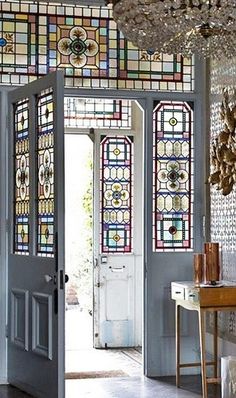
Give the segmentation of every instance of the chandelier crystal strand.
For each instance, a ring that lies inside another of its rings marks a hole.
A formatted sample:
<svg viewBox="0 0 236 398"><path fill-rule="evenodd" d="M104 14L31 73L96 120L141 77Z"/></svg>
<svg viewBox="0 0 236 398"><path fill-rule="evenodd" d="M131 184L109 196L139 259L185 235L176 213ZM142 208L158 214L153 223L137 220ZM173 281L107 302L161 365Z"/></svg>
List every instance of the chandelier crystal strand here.
<svg viewBox="0 0 236 398"><path fill-rule="evenodd" d="M113 17L124 36L140 49L150 51L155 51L173 54L181 54L185 56L190 56L194 54L205 57L217 58L222 55L229 57L236 55L236 0L110 0L113 5Z"/></svg>

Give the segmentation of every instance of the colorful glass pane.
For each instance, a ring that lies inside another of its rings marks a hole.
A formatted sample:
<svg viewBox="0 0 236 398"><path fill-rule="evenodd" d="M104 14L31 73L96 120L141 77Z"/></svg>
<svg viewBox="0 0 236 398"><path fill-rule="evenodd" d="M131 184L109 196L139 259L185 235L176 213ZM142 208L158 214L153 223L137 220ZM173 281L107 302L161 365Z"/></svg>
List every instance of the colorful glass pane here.
<svg viewBox="0 0 236 398"><path fill-rule="evenodd" d="M155 106L153 114L153 165L154 169L153 188L153 250L189 250L193 248L192 229L193 207L193 176L192 172L193 166L193 114L192 105L185 102L161 101Z"/></svg>
<svg viewBox="0 0 236 398"><path fill-rule="evenodd" d="M27 98L25 100L17 102L14 108L14 121L15 143L15 152L14 156L15 160L15 189L14 198L15 203L14 226L14 253L19 254L29 254L29 102Z"/></svg>
<svg viewBox="0 0 236 398"><path fill-rule="evenodd" d="M101 228L100 235L101 253L108 253L115 252L124 253L132 252L132 229L133 183L133 148L132 137L124 136L108 136L101 139L101 168L100 172L101 184Z"/></svg>
<svg viewBox="0 0 236 398"><path fill-rule="evenodd" d="M41 4L24 1L24 3L3 0L0 4L0 75L2 84L22 84L33 79L37 76L46 74L57 69L63 69L65 73L65 85L71 87L127 89L170 91L193 91L194 87L193 58L183 58L179 55L153 54L139 50L126 40L118 30L112 16L112 9L108 7L84 7L76 5L69 5Z"/></svg>
<svg viewBox="0 0 236 398"><path fill-rule="evenodd" d="M65 97L65 123L66 127L81 127L88 128L92 127L101 128L131 128L131 101L125 100L99 99L91 98L93 99L73 97Z"/></svg>
<svg viewBox="0 0 236 398"><path fill-rule="evenodd" d="M53 105L53 94L51 90L43 93L38 97L37 106L37 142L38 164L38 228L37 251L38 255L52 256L54 252L54 128Z"/></svg>

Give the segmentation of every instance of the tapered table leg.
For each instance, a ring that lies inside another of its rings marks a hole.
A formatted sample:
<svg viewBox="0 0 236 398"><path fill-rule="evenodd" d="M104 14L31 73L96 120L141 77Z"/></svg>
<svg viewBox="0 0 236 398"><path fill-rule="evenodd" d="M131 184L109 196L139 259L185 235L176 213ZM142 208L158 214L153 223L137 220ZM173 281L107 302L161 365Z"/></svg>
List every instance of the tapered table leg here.
<svg viewBox="0 0 236 398"><path fill-rule="evenodd" d="M180 385L180 307L176 302L176 324L175 322L176 328L176 385L179 389Z"/></svg>
<svg viewBox="0 0 236 398"><path fill-rule="evenodd" d="M218 319L218 315L217 311L214 311L214 377L217 378L218 370L218 324L217 326Z"/></svg>
<svg viewBox="0 0 236 398"><path fill-rule="evenodd" d="M207 378L206 371L206 356L205 337L205 312L200 309L198 310L199 324L199 330L200 344L201 360L201 364L202 384L202 390L203 398L207 398L207 383L206 376Z"/></svg>

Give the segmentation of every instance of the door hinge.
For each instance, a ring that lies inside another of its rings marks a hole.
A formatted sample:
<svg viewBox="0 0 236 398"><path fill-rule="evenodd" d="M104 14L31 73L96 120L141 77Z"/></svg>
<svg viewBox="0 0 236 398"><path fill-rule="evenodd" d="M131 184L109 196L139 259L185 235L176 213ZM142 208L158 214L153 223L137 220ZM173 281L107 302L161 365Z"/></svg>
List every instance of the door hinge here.
<svg viewBox="0 0 236 398"><path fill-rule="evenodd" d="M147 278L147 264L145 261L144 268L144 278Z"/></svg>
<svg viewBox="0 0 236 398"><path fill-rule="evenodd" d="M202 230L203 238L207 237L206 236L206 217L204 214L202 217Z"/></svg>
<svg viewBox="0 0 236 398"><path fill-rule="evenodd" d="M9 336L9 330L8 325L5 325L5 337L8 338Z"/></svg>
<svg viewBox="0 0 236 398"><path fill-rule="evenodd" d="M10 232L9 231L9 219L6 219L6 233Z"/></svg>

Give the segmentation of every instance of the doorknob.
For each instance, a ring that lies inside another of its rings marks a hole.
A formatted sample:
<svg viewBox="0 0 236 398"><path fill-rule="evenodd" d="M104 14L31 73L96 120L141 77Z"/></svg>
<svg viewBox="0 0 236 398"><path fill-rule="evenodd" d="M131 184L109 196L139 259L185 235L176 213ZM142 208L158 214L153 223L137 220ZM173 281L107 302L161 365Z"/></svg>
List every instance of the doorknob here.
<svg viewBox="0 0 236 398"><path fill-rule="evenodd" d="M52 281L53 281L53 277L51 275L45 274L44 277L45 281L48 283Z"/></svg>
<svg viewBox="0 0 236 398"><path fill-rule="evenodd" d="M69 278L68 274L65 274L65 283L68 283L69 279Z"/></svg>

